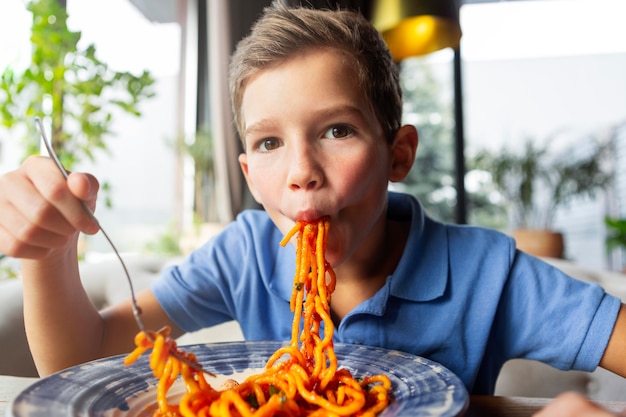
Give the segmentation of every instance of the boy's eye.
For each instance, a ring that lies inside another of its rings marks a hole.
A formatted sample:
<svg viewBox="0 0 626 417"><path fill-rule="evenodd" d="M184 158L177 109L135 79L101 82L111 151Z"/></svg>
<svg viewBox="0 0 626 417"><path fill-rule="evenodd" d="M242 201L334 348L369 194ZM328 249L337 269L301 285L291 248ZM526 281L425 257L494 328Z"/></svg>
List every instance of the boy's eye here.
<svg viewBox="0 0 626 417"><path fill-rule="evenodd" d="M266 138L260 141L258 145L258 147L259 151L263 152L267 152L275 149L279 147L280 146L280 142L277 138L271 137L270 138Z"/></svg>
<svg viewBox="0 0 626 417"><path fill-rule="evenodd" d="M329 138L344 138L348 136L353 133L353 131L349 126L345 125L337 125L330 128L325 132L324 137Z"/></svg>

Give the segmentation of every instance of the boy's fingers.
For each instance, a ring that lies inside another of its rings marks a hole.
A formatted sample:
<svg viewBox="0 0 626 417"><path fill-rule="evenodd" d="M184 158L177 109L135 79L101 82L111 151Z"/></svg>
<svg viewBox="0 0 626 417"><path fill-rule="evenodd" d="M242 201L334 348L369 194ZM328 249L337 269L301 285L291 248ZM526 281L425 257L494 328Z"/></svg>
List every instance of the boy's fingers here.
<svg viewBox="0 0 626 417"><path fill-rule="evenodd" d="M36 259L45 257L51 249L57 249L67 246L76 236L78 231L95 234L99 229L96 223L86 211L82 202L71 191L66 180L50 158L40 157L31 157L26 160L20 168L0 176L0 252L14 257ZM76 174L72 182L77 193L89 199L93 208L98 188L97 181L92 176Z"/></svg>
<svg viewBox="0 0 626 417"><path fill-rule="evenodd" d="M79 199L85 201L92 210L93 211L95 207L95 202L99 188L99 183L95 177L86 173L69 173L67 181L67 185L71 192Z"/></svg>
<svg viewBox="0 0 626 417"><path fill-rule="evenodd" d="M0 253L16 258L27 259L40 259L44 257L49 253L51 249L47 247L35 246L27 242L21 241L14 238L12 234L1 225L0 226Z"/></svg>
<svg viewBox="0 0 626 417"><path fill-rule="evenodd" d="M45 221L43 227L36 223L30 221L19 211L12 207L8 207L2 211L2 220L0 224L7 233L14 237L17 243L22 242L29 245L44 247L56 248L61 247L67 243L68 237L76 231L68 225L66 234L45 227Z"/></svg>
<svg viewBox="0 0 626 417"><path fill-rule="evenodd" d="M11 206L24 217L32 229L36 228L66 236L73 234L78 230L87 233L95 233L99 229L84 209L80 201L72 194L65 179L52 160L44 157L32 157L27 159L19 169L2 177L3 183L0 188L7 196L3 206Z"/></svg>
<svg viewBox="0 0 626 417"><path fill-rule="evenodd" d="M0 224L3 242L2 251L13 256L23 253L26 247L32 246L57 247L67 241L67 236L71 234L74 230L57 211L49 206L41 196L33 192L32 184L17 173L10 173L0 179L0 206L2 214L0 218Z"/></svg>
<svg viewBox="0 0 626 417"><path fill-rule="evenodd" d="M23 234L16 232L21 229L30 227L29 225L60 234L68 234L72 232L71 226L56 209L49 204L37 190L34 186L32 182L19 171L14 171L0 177L0 188L3 192L0 196L0 207L2 207L2 223L7 230L13 231L11 234L15 236Z"/></svg>
<svg viewBox="0 0 626 417"><path fill-rule="evenodd" d="M44 205L46 210L55 210L63 219L63 229L60 233L67 234L67 230L64 226L68 224L71 231L78 230L88 234L95 234L99 229L96 223L85 210L78 196L70 189L69 180L65 179L52 160L46 158L45 166L37 167L38 170L46 169L46 175L41 175L41 171L36 175L28 176L36 190L36 194L41 195L45 201ZM92 183L98 184L90 174L70 174L72 184L78 193L90 199L92 210L94 205L98 187ZM45 222L51 230L58 231L51 223ZM57 213L45 213L53 216ZM23 166L28 169L27 163Z"/></svg>
<svg viewBox="0 0 626 417"><path fill-rule="evenodd" d="M592 417L609 417L615 415L603 409L599 406L580 394L571 392L566 392L558 396L547 406L534 415L534 417Z"/></svg>

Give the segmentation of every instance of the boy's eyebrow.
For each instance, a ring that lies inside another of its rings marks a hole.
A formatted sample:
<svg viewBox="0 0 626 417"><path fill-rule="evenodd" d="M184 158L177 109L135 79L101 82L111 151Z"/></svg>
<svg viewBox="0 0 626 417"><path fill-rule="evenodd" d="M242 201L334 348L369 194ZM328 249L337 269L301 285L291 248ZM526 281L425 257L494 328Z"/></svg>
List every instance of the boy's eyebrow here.
<svg viewBox="0 0 626 417"><path fill-rule="evenodd" d="M364 118L365 116L360 108L353 105L348 104L344 105L340 105L322 109L319 114L324 117L328 117L338 115L349 114L356 115L359 117Z"/></svg>
<svg viewBox="0 0 626 417"><path fill-rule="evenodd" d="M343 104L324 108L317 111L316 116L322 118L333 117L339 115L348 115L356 116L362 119L366 118L362 110L356 106L348 104ZM244 133L246 137L251 134L261 133L276 128L277 124L276 122L270 119L263 119L252 124L245 129Z"/></svg>
<svg viewBox="0 0 626 417"><path fill-rule="evenodd" d="M256 133L265 131L276 127L276 123L268 119L263 119L257 122L256 122L251 125L246 127L244 132L245 136Z"/></svg>

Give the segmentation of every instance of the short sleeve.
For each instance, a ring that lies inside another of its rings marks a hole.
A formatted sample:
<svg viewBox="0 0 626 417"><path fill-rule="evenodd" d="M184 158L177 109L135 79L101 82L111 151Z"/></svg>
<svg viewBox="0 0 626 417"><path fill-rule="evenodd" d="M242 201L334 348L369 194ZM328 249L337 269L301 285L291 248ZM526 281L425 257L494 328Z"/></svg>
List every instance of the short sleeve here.
<svg viewBox="0 0 626 417"><path fill-rule="evenodd" d="M597 367L610 337L621 303L619 299L606 293L604 289L597 284L584 282L571 277L543 261L522 252L517 252L508 280L504 288L495 324L496 338L505 358L522 358L538 360L562 370L576 369L590 372Z"/></svg>

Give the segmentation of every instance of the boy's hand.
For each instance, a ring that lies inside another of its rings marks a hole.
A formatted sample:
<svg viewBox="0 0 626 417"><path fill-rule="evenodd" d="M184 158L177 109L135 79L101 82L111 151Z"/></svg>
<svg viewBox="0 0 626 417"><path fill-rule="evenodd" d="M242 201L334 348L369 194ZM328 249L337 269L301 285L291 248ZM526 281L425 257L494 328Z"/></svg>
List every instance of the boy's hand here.
<svg viewBox="0 0 626 417"><path fill-rule="evenodd" d="M568 392L560 395L551 403L543 409L534 415L534 417L616 417L625 414L614 414L592 402L581 394L572 392Z"/></svg>
<svg viewBox="0 0 626 417"><path fill-rule="evenodd" d="M51 159L37 156L28 158L18 169L0 176L0 253L18 258L42 259L49 255L52 250L66 248L74 244L74 239L78 232L93 234L98 231L98 226L87 213L79 200L84 200L93 211L99 186L95 177L87 174L71 173L67 182Z"/></svg>

